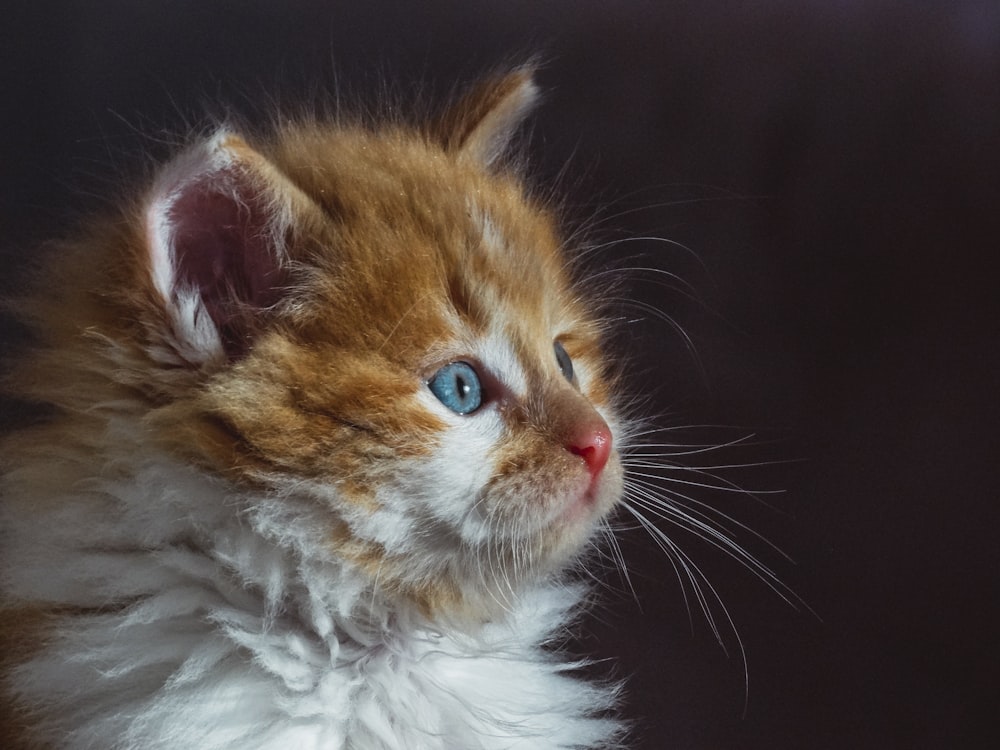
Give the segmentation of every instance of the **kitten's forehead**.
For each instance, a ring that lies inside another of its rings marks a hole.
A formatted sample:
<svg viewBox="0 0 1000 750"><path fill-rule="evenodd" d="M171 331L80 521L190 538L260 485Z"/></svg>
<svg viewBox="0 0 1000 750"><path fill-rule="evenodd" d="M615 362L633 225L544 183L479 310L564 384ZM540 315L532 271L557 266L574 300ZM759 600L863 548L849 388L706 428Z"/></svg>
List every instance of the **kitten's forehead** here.
<svg viewBox="0 0 1000 750"><path fill-rule="evenodd" d="M334 135L304 131L285 139L272 156L283 171L324 211L326 225L313 229L312 251L300 256L306 264L315 263L313 322L303 341L326 339L357 353L378 355L410 372L427 377L446 362L464 359L476 360L521 398L549 378L559 377L552 350L554 338L590 338L590 312L581 305L571 283L554 214L531 196L514 173L484 170L452 158L423 141L402 135L377 138L363 132L341 131Z"/></svg>
<svg viewBox="0 0 1000 750"><path fill-rule="evenodd" d="M504 342L504 348L514 353L514 358L524 363L552 360L553 341L557 338L595 339L592 311L582 304L574 286L553 220L544 211L532 210L523 213L502 211L470 200L470 216L480 239L473 251L490 282L483 284L482 299L488 304L490 316L486 340Z"/></svg>

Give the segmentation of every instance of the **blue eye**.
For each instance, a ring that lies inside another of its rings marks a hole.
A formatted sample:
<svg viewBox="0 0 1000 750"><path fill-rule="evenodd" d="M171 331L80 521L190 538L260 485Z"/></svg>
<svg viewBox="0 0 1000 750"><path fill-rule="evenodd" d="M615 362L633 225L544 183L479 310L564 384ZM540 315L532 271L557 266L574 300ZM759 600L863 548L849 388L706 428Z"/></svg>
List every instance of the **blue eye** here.
<svg viewBox="0 0 1000 750"><path fill-rule="evenodd" d="M459 414L469 414L481 406L483 399L482 387L478 376L474 368L467 363L459 361L447 364L435 373L428 383L430 390L446 407Z"/></svg>
<svg viewBox="0 0 1000 750"><path fill-rule="evenodd" d="M562 373L567 380L572 382L574 377L573 363L571 359L563 346L559 341L554 342L554 348L556 359Z"/></svg>

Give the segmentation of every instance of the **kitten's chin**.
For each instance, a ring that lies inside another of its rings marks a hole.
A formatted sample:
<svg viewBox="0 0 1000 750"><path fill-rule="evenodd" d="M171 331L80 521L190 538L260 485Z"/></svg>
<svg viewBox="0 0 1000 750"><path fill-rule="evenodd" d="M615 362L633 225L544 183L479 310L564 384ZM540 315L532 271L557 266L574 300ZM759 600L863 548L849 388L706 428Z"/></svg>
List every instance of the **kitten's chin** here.
<svg viewBox="0 0 1000 750"><path fill-rule="evenodd" d="M623 491L623 479L620 463L615 459L595 478L586 483L579 491L570 494L565 501L565 505L558 514L557 523L571 524L576 523L594 523L609 512L618 503Z"/></svg>
<svg viewBox="0 0 1000 750"><path fill-rule="evenodd" d="M616 460L610 463L597 478L582 485L578 490L569 492L563 500L549 524L549 533L554 539L558 552L554 555L561 563L574 554L586 543L599 521L607 515L618 504L623 492L623 478L620 464Z"/></svg>
<svg viewBox="0 0 1000 750"><path fill-rule="evenodd" d="M601 503L601 496L600 488L592 484L582 491L571 494L563 503L556 516L551 522L554 531L559 532L577 527L588 527L594 524L602 514L599 510Z"/></svg>

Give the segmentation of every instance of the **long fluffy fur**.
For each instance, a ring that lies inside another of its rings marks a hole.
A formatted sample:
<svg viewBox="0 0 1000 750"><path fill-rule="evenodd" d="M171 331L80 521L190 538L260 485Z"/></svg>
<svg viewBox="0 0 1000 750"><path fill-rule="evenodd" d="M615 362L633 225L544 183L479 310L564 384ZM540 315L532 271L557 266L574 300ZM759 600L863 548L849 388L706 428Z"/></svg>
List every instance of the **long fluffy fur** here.
<svg viewBox="0 0 1000 750"><path fill-rule="evenodd" d="M0 631L6 651L2 689L13 709L3 747L244 749L467 750L613 747L623 728L612 716L619 686L582 681L557 648L588 593L560 576L622 493L618 453L589 473L579 443L620 435L600 354L600 329L568 279L552 217L529 198L500 155L536 95L528 70L520 70L478 87L431 127L410 131L394 126L383 133L305 123L253 145L225 129L191 147L163 169L138 201L65 248L43 281L58 294L25 299L20 310L39 330L44 343L16 369L7 390L52 405L55 417L6 439L0 514ZM497 380L495 402L473 420L444 410L422 383L434 366L466 355ZM553 335L573 358L576 370L568 384L552 354ZM213 242L218 256L211 264L184 254Z"/></svg>
<svg viewBox="0 0 1000 750"><path fill-rule="evenodd" d="M200 748L552 748L593 746L614 731L614 723L588 717L610 707L614 695L567 676L574 665L560 662L542 647L561 636L561 628L581 599L581 590L551 582L526 590L504 620L468 634L437 630L418 613L389 607L371 591L369 580L344 566L314 563L318 520L293 497L237 495L213 478L142 448L141 436L127 418L120 418L108 430L117 447L101 457L116 476L94 482L86 461L64 467L38 502L56 502L63 508L53 526L6 522L5 559L19 561L20 575L8 575L9 592L81 610L71 621L63 623L41 654L16 669L6 681L24 705L46 705L41 738L59 747ZM136 603L106 613L92 604L103 601ZM112 533L125 550L108 548ZM178 531L193 538L179 544ZM67 495L52 494L58 484Z"/></svg>

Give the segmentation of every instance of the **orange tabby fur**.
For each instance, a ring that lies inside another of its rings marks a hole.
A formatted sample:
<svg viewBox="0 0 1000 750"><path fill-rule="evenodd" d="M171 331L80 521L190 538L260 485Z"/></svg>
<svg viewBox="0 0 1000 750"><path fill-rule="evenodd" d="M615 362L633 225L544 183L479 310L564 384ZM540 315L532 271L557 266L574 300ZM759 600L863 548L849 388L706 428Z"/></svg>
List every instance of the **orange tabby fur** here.
<svg viewBox="0 0 1000 750"><path fill-rule="evenodd" d="M146 437L167 453L244 488L265 491L279 476L329 485L350 513L374 514L381 506L373 487L438 448L447 423L417 396L441 365L466 354L478 338L502 337L523 369L524 384L489 383L507 438L496 446L490 498L527 497L521 511L483 504L489 512L557 516L548 490L578 479L580 458L564 449L580 429L598 429L612 404L600 347L601 327L573 286L552 212L526 193L520 178L500 161L496 134L521 118L528 72L521 71L478 88L431 127L332 125L307 121L285 125L269 137L249 140L229 132L217 145L255 192L247 211L268 211L284 217L269 227L282 249L280 292L287 300L247 313L235 325L248 342L245 355L159 362L174 324L166 313L151 246L157 226L148 206L170 187L170 174L155 181L116 216L91 224L82 239L62 245L45 275L45 294L22 303L23 314L38 325L43 345L20 364L6 385L10 392L56 406L62 416L4 441L6 464L36 472L36 487L49 481L44 466L32 460L63 444L96 445L114 403L142 403ZM332 551L378 580L379 591L410 601L429 619L477 624L498 614L485 599L471 595L456 572L413 580L411 559L358 535L336 513L325 532ZM7 611L0 623L0 640L6 658L29 657L25 643L41 644L47 621L44 603ZM593 527L567 520L540 532L534 554L542 571L557 568L581 546ZM621 468L613 457L595 511L604 514L620 495ZM582 374L577 390L566 383L551 352L555 335ZM26 747L16 720L7 719L3 747ZM28 502L13 494L4 503ZM21 514L50 510L19 508Z"/></svg>

